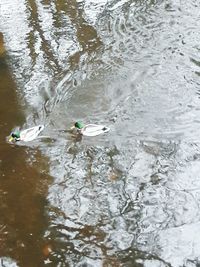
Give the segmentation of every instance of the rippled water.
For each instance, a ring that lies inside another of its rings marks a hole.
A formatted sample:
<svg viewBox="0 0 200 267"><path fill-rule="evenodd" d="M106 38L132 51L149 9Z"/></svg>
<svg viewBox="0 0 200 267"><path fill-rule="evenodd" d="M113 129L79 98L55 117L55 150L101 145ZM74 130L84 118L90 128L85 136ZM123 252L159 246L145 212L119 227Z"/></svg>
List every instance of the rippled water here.
<svg viewBox="0 0 200 267"><path fill-rule="evenodd" d="M0 183L0 266L42 266L133 267L137 266L152 267L193 267L200 265L200 241L199 236L200 204L200 166L199 119L200 111L199 88L200 64L199 5L197 1L175 0L167 1L95 0L10 1L0 0L0 30L3 34L6 51L0 40L0 88L1 100ZM50 137L46 140L33 142L25 146L9 146L4 139L15 126L24 128L44 122L46 128L44 134ZM66 130L78 119L87 122L107 124L111 129L110 133L93 138L74 139Z"/></svg>

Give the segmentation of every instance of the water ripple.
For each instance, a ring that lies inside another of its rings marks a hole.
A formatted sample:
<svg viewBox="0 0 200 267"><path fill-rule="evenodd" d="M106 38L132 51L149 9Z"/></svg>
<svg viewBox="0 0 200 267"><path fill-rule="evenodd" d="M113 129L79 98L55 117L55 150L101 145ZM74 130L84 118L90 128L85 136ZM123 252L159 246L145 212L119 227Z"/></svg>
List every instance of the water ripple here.
<svg viewBox="0 0 200 267"><path fill-rule="evenodd" d="M200 241L197 237L200 217L199 203L200 199L199 168L200 153L199 144L199 65L199 13L198 4L194 1L103 1L55 1L49 2L37 0L26 5L15 0L15 4L21 7L13 16L19 19L16 23L9 12L10 4L4 3L2 25L7 40L9 54L15 58L10 61L18 79L21 98L28 101L26 126L42 121L46 123L46 131L52 138L52 142L40 142L41 152L48 156L49 172L55 178L48 190L48 200L46 211L49 220L45 230L41 230L45 239L53 247L48 259L56 266L130 266L193 266L198 263ZM81 140L75 139L65 131L77 118L86 122L105 123L110 126L111 132L93 139L85 138ZM15 24L24 26L18 37L13 30ZM6 226L0 224L0 238L5 236ZM8 204L2 196L2 202ZM26 164L31 162L30 157Z"/></svg>

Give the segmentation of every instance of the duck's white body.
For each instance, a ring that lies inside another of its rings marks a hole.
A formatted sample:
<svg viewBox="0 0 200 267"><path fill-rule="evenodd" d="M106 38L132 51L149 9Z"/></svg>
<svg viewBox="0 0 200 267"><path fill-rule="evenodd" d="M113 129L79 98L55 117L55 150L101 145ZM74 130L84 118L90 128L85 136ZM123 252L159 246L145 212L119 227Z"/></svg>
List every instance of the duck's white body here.
<svg viewBox="0 0 200 267"><path fill-rule="evenodd" d="M103 133L109 132L110 128L104 125L103 125L90 124L86 125L78 131L83 135L86 136L95 136L99 135Z"/></svg>
<svg viewBox="0 0 200 267"><path fill-rule="evenodd" d="M39 134L43 131L44 127L44 125L40 125L30 128L27 129L20 132L20 136L19 141L22 141L27 142L32 141L37 138Z"/></svg>

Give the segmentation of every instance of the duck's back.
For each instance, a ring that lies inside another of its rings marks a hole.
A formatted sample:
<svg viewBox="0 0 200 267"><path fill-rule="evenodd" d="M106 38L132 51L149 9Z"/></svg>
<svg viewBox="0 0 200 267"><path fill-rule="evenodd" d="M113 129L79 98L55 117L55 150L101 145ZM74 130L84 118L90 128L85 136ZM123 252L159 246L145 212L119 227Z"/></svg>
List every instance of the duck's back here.
<svg viewBox="0 0 200 267"><path fill-rule="evenodd" d="M103 125L89 124L87 125L86 125L82 131L82 134L86 136L96 136L109 131L110 129L107 127Z"/></svg>
<svg viewBox="0 0 200 267"><path fill-rule="evenodd" d="M22 131L20 134L20 138L21 140L26 142L31 141L33 141L41 132L44 129L44 125L40 125L33 127Z"/></svg>

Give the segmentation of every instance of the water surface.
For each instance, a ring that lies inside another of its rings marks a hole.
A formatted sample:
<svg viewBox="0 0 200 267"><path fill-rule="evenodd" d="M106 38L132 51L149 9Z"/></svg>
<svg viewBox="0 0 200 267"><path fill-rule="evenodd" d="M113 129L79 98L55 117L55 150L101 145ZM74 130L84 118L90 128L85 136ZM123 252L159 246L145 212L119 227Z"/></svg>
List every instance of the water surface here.
<svg viewBox="0 0 200 267"><path fill-rule="evenodd" d="M195 1L133 1L129 0L111 1L78 0L55 1L7 1L1 0L0 6L1 10L0 29L3 33L6 50L3 54L0 67L1 119L1 160L0 253L2 266L34 266L58 266L133 267L137 266L154 267L160 266L187 267L198 266L200 253L199 224L200 215L199 202L200 177L199 108L199 45L200 41L199 28L199 4ZM25 146L12 147L5 142L5 137L15 126L29 127L41 123L46 124L45 133L50 139L30 143ZM86 123L103 123L111 128L111 133L94 138L75 139L65 131L77 120L82 120Z"/></svg>

